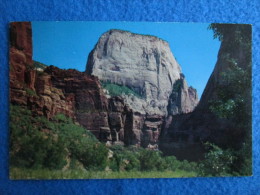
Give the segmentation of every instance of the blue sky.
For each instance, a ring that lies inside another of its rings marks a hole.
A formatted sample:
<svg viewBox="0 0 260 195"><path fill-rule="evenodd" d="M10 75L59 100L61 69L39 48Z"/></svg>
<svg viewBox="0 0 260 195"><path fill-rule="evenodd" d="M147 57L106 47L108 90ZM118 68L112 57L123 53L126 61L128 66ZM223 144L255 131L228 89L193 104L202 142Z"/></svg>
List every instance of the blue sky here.
<svg viewBox="0 0 260 195"><path fill-rule="evenodd" d="M65 69L73 68L81 71L85 71L88 55L95 45L102 34L111 29L118 29L130 31L134 33L154 35L168 42L173 53L178 62L181 66L182 70L189 85L190 85L197 89L199 97L200 97L211 74L215 65L220 44L220 43L217 39L213 39L213 32L207 29L209 24L205 23L162 23L140 22L32 22L33 36L33 59L48 65L54 65L60 68Z"/></svg>

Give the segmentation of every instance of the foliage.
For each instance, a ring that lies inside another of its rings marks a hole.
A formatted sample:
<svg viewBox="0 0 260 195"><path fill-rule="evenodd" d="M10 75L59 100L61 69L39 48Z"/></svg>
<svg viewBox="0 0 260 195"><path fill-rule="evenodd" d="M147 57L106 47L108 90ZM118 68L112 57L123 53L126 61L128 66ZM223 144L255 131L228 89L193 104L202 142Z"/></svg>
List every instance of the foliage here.
<svg viewBox="0 0 260 195"><path fill-rule="evenodd" d="M210 109L218 118L227 120L232 123L232 129L229 136L229 145L225 146L236 150L231 152L235 159L233 162L229 172L236 173L239 175L251 175L252 171L250 171L252 167L252 134L251 130L252 112L251 80L252 54L252 32L251 25L231 24L211 24L208 28L213 30L214 38L217 38L222 41L221 51L219 54L219 62L222 66L222 72L220 72L220 77L218 85L216 87L216 97L210 101ZM231 151L225 151L226 155Z"/></svg>
<svg viewBox="0 0 260 195"><path fill-rule="evenodd" d="M113 152L113 157L110 162L110 168L114 171L124 171L136 170L134 171L140 170L140 164L139 155L138 151L131 150L130 148L126 148L122 146L114 146L110 148Z"/></svg>
<svg viewBox="0 0 260 195"><path fill-rule="evenodd" d="M185 161L179 161L173 156L163 157L161 152L140 148L133 147L113 146L109 148L113 153L113 157L108 162L108 150L106 146L98 141L93 134L81 127L73 123L72 119L68 118L62 114L58 114L50 121L44 117L33 117L31 111L20 106L11 105L10 110L10 161L11 167L19 167L22 169L40 169L44 170L48 169L55 170L61 169L65 166L75 169L83 168L90 171L102 171L107 166L114 171L124 172L147 171L177 171L181 170L194 172L196 164Z"/></svg>
<svg viewBox="0 0 260 195"><path fill-rule="evenodd" d="M18 106L11 105L10 110L10 162L12 166L28 168L35 168L62 169L67 163L67 159L74 159L83 164L86 169L104 169L107 158L107 148L102 144L97 141L93 134L81 127L73 123L72 119L68 118L62 114L56 115L53 119L53 121L49 121L44 117L33 117L31 112L25 108Z"/></svg>
<svg viewBox="0 0 260 195"><path fill-rule="evenodd" d="M214 38L218 38L221 42L222 41L226 40L228 36L233 35L236 42L246 42L251 41L251 36L252 32L251 29L251 25L247 24L226 24L212 23L208 28L212 30L213 30L214 36Z"/></svg>
<svg viewBox="0 0 260 195"><path fill-rule="evenodd" d="M247 108L250 104L251 100L247 97L251 95L251 71L247 70L251 67L247 67L247 69L243 69L238 66L235 60L228 55L224 57L229 63L229 67L226 71L221 73L221 82L217 89L217 96L218 96L217 100L211 101L210 109L215 113L221 118L230 118L235 119L239 121L240 120L246 119L250 121L251 114L251 110Z"/></svg>
<svg viewBox="0 0 260 195"><path fill-rule="evenodd" d="M30 96L37 96L36 92L33 90L29 88L25 88L26 94L28 94Z"/></svg>
<svg viewBox="0 0 260 195"><path fill-rule="evenodd" d="M144 171L148 171L157 170L161 171L167 168L167 166L164 159L162 158L161 157L161 152L157 151L147 150L143 149L140 154L141 170Z"/></svg>
<svg viewBox="0 0 260 195"><path fill-rule="evenodd" d="M175 171L181 168L181 166L182 162L178 160L177 159L175 156L166 156L164 159L167 166L166 169L169 170Z"/></svg>
<svg viewBox="0 0 260 195"><path fill-rule="evenodd" d="M123 94L128 95L133 95L139 98L142 98L142 96L133 90L126 86L115 84L114 84L107 82L102 82L102 87L107 90L108 90L108 91L111 96L119 96Z"/></svg>
<svg viewBox="0 0 260 195"><path fill-rule="evenodd" d="M119 146L113 146L109 148L113 151L113 156L110 160L109 167L114 171L170 171L178 171L180 170L193 172L197 171L197 164L193 162L189 162L185 160L181 161L177 160L175 156L163 156L161 152L142 148L127 147Z"/></svg>
<svg viewBox="0 0 260 195"><path fill-rule="evenodd" d="M223 150L219 147L218 146L208 142L204 144L208 150L208 151L205 155L205 160L202 161L199 166L199 171L201 176L227 176L232 175L232 166L237 158L234 156L234 152L229 149L225 150Z"/></svg>
<svg viewBox="0 0 260 195"><path fill-rule="evenodd" d="M251 140L247 140L249 141L244 142L242 148L239 150L235 152L236 157L235 161L232 166L232 169L239 175L247 176L251 176L252 174L252 145ZM250 139L252 138L247 138Z"/></svg>
<svg viewBox="0 0 260 195"><path fill-rule="evenodd" d="M22 167L31 168L40 168L44 167L57 169L63 167L66 163L64 159L67 154L60 140L55 140L53 136L44 133L40 131L38 131L37 127L32 123L35 123L35 119L31 117L31 113L29 110L16 106L11 105L10 110L10 161L11 165Z"/></svg>
<svg viewBox="0 0 260 195"><path fill-rule="evenodd" d="M67 122L72 123L72 120L71 119L66 117L64 114L58 113L60 114L55 115L53 118L54 121L61 122Z"/></svg>

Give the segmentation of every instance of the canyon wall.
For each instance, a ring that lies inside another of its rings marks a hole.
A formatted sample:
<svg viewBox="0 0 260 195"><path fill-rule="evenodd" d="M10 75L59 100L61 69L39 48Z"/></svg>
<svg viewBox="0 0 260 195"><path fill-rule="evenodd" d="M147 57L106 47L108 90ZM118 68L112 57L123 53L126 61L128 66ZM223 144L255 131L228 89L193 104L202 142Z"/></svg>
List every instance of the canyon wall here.
<svg viewBox="0 0 260 195"><path fill-rule="evenodd" d="M251 107L252 103L251 90L251 25L237 25L227 24L221 29L228 29L223 38L218 55L217 62L204 90L202 96L198 105L193 112L174 116L170 114L165 121L164 127L160 139L160 149L166 153L175 155L184 159L196 160L203 157L203 148L202 144L208 141L216 144L224 148L228 146L235 149L241 148L246 139L250 139L251 125ZM226 116L220 116L226 113L229 114ZM221 106L213 108L216 104Z"/></svg>
<svg viewBox="0 0 260 195"><path fill-rule="evenodd" d="M101 82L114 84L127 87L136 93L134 94L122 94L120 95L124 102L133 111L133 119L137 125L132 126L134 134L126 136L134 136L141 140L142 145L145 147L151 144L157 144L165 117L169 114L173 115L192 112L198 103L198 98L196 90L188 86L183 73L181 73L181 68L177 62L171 51L168 43L154 36L135 34L130 32L119 30L110 30L102 35L89 56L86 68L86 73L97 76ZM108 92L108 99L110 97Z"/></svg>
<svg viewBox="0 0 260 195"><path fill-rule="evenodd" d="M66 70L62 70L54 66L50 66L39 68L36 62L32 61L32 31L30 22L16 22L10 24L10 102L17 105L24 106L31 110L34 116L44 116L51 120L57 114L61 113L71 118L90 131L99 139L108 144L135 145L147 147L153 145L157 146L165 118L168 114L173 115L192 112L198 102L196 90L188 86L179 66L170 50L168 43L154 36L140 35L118 30L111 30L103 34L93 50L89 55L86 74L73 69ZM123 94L117 96L111 96L105 92L100 82L111 83L127 87L135 92L139 96Z"/></svg>
<svg viewBox="0 0 260 195"><path fill-rule="evenodd" d="M182 78L181 68L177 62L171 51L168 43L154 36L136 34L120 30L110 30L102 35L95 47L90 54L88 60L86 70L87 73L98 77L103 82L108 83L106 82L128 87L137 93L140 96L130 97L125 94L124 99L126 102L134 111L142 114L166 116L169 99L173 89L174 83ZM190 107L188 108L181 108L176 113L185 112L189 112L193 110L198 101L195 90L194 93L190 93L190 95L185 96L186 100L177 106L180 107ZM188 85L183 85L184 94L188 92ZM190 96L194 95L192 101L190 101ZM184 96L180 94L180 99Z"/></svg>

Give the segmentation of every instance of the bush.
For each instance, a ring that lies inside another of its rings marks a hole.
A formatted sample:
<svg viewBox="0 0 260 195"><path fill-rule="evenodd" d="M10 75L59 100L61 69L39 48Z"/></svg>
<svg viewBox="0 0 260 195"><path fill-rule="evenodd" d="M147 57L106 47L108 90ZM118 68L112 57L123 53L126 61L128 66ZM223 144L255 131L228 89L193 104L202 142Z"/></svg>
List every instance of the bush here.
<svg viewBox="0 0 260 195"><path fill-rule="evenodd" d="M181 165L181 162L177 160L175 156L166 156L165 159L166 165L167 163L167 169L170 170L175 171L179 169Z"/></svg>
<svg viewBox="0 0 260 195"><path fill-rule="evenodd" d="M158 151L155 151L144 149L142 150L141 150L140 154L141 170L143 171L160 170L160 171L166 169L167 167L167 165L165 161L162 157L161 155L162 153Z"/></svg>
<svg viewBox="0 0 260 195"><path fill-rule="evenodd" d="M181 161L177 160L175 156L166 156L164 157L160 151L148 150L149 149L130 147L117 146L113 146L109 148L113 151L113 156L109 163L109 167L114 171L151 171L176 171L180 170L193 172L197 171L197 164L193 162L189 162L185 160Z"/></svg>
<svg viewBox="0 0 260 195"><path fill-rule="evenodd" d="M234 162L232 166L232 169L235 171L240 175L247 176L251 176L252 174L252 148L251 143L252 142L248 141L244 143L241 149L235 152L235 154L237 157Z"/></svg>
<svg viewBox="0 0 260 195"><path fill-rule="evenodd" d="M35 168L62 169L67 163L67 158L78 160L87 169L103 169L106 165L108 151L104 144L99 143L94 135L82 127L75 125L71 119L61 114L55 116L52 121L48 121L46 117L33 117L30 111L23 107L11 105L10 110L10 162L12 166L30 168Z"/></svg>
<svg viewBox="0 0 260 195"><path fill-rule="evenodd" d="M110 161L110 168L115 171L124 171L136 170L134 171L140 170L140 167L139 154L137 150L134 150L130 148L126 148L122 146L113 146L110 148L113 152L113 157Z"/></svg>
<svg viewBox="0 0 260 195"><path fill-rule="evenodd" d="M205 155L205 160L202 161L199 166L199 171L201 176L227 176L232 175L232 168L231 168L236 158L231 150L223 150L219 147L213 144L207 142L205 145L208 150L209 150Z"/></svg>
<svg viewBox="0 0 260 195"><path fill-rule="evenodd" d="M34 119L31 115L31 112L24 108L17 106L11 106L10 113L10 164L18 167L33 168L42 168L44 167L52 169L62 168L66 163L65 158L67 154L60 140L55 140L53 136L42 132L38 130L34 123Z"/></svg>

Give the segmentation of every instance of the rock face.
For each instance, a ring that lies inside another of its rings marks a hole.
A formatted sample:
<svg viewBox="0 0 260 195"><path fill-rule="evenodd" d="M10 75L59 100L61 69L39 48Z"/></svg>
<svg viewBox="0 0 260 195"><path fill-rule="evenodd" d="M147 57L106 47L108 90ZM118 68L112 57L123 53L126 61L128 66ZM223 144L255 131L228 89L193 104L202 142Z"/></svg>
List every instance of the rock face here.
<svg viewBox="0 0 260 195"><path fill-rule="evenodd" d="M33 63L32 58L32 43L31 24L22 22L20 23L12 23L10 30L11 37L10 58L10 103L25 106L30 109L35 116L44 116L50 119L57 114L62 113L76 121L94 134L99 139L105 142L110 143L132 145L146 145L151 142L153 143L157 141L161 123L155 120L155 125L150 123L155 119L147 118L146 120L142 114L133 112L126 104L123 98L119 97L115 97L107 98L104 94L99 81L97 77L88 75L84 73L74 70L62 70L53 66L38 68L39 63ZM143 129L144 122L146 125L145 133L143 133ZM154 132L149 132L152 128Z"/></svg>
<svg viewBox="0 0 260 195"><path fill-rule="evenodd" d="M10 103L25 106L30 109L35 116L44 116L51 120L56 114L62 113L76 121L90 131L99 139L109 144L134 145L157 148L157 143L163 127L163 122L167 113L174 114L191 112L197 103L197 99L196 90L188 87L183 75L178 64L174 58L167 43L153 36L144 36L117 30L111 30L103 35L94 49L89 56L87 72L93 75L89 75L72 69L66 70L62 70L53 66L46 66L38 62L33 62L32 57L32 37L31 24L28 22L11 23L10 30ZM127 95L123 94L115 97L106 96L100 84L99 79L103 81L127 86L141 96ZM178 90L174 90L179 83L181 83Z"/></svg>
<svg viewBox="0 0 260 195"><path fill-rule="evenodd" d="M194 109L198 102L198 98L196 90L188 86L182 73L179 65L173 55L167 42L153 36L149 36L141 35L119 30L110 30L102 35L95 47L89 55L87 64L86 73L97 76L102 82L116 84L121 86L125 86L133 90L139 96L122 94L121 97L125 105L129 106L130 111L123 117L118 114L109 114L109 118L114 124L114 132L121 132L123 125L125 130L124 142L129 145L134 144L141 145L145 147L157 144L161 131L164 118L169 114L177 114L190 112ZM125 126L120 123L125 117ZM124 134L120 133L119 137Z"/></svg>
<svg viewBox="0 0 260 195"><path fill-rule="evenodd" d="M181 78L174 83L173 89L171 94L169 98L169 101L167 109L168 109L168 113L169 115L173 115L187 113L192 112L198 103L198 97L196 89L192 88L193 87L188 87L187 83L184 78L184 76L185 75L181 74Z"/></svg>
<svg viewBox="0 0 260 195"><path fill-rule="evenodd" d="M47 117L49 119L58 113L62 113L74 119L78 120L81 124L90 129L96 134L99 134L99 126L104 125L100 122L104 120L105 125L108 126L107 119L103 119L103 112L107 112L107 100L103 93L99 82L97 78L79 72L75 70L62 70L52 66L49 67L44 70L37 71L32 59L32 37L31 24L28 22L18 22L10 24L10 103L28 107L34 115ZM97 121L90 120L86 125L86 118L82 119L83 112L86 116L90 115ZM93 116L89 112L94 111ZM103 120L96 120L100 118Z"/></svg>
<svg viewBox="0 0 260 195"><path fill-rule="evenodd" d="M46 68L44 72L51 76L51 80L52 86L62 91L67 99L72 100L66 104L70 105L70 102L72 106L69 110L74 113L74 118L83 126L89 130L95 135L99 138L100 128L103 127L108 127L107 114L107 100L104 95L99 82L96 77L90 76L75 70L62 70L53 66L49 66L51 67ZM61 113L67 113L60 110Z"/></svg>
<svg viewBox="0 0 260 195"><path fill-rule="evenodd" d="M31 24L28 22L19 23L21 22L15 22L10 24L10 48L9 52L10 60L10 88L13 90L10 90L10 96L13 97L11 101L19 102L19 104L26 104L27 101L24 83L28 90L34 90L35 76L36 72L33 70L32 61L32 42L31 38L32 34Z"/></svg>
<svg viewBox="0 0 260 195"><path fill-rule="evenodd" d="M41 74L43 75L37 75L36 79L35 88L36 89L33 94L29 94L28 97L27 106L32 110L35 115L44 116L45 116L49 119L53 117L55 115L59 113L62 113L69 117L74 118L75 117L74 112L74 106L75 98L73 95L69 95L65 94L62 90L57 88L53 86L52 79L51 75L49 75L45 73Z"/></svg>
<svg viewBox="0 0 260 195"><path fill-rule="evenodd" d="M167 115L167 108L169 97L171 94L174 83L181 78L181 69L179 65L172 54L167 42L153 36L149 36L134 34L129 32L118 30L110 30L102 35L92 52L90 54L87 64L86 73L97 76L102 82L108 82L129 87L141 96L143 98L125 96L124 98L128 105L136 112L152 115L156 114L163 115ZM188 110L184 108L183 111Z"/></svg>
<svg viewBox="0 0 260 195"><path fill-rule="evenodd" d="M32 56L32 31L30 22L15 22L10 24L10 103L26 106L32 111L34 115L42 116L43 115L49 118L53 117L56 113L63 113L70 117L75 118L74 109L75 97L70 94L65 94L62 90L55 87L52 82L52 76L46 72L41 72L41 74L35 70L33 63Z"/></svg>
<svg viewBox="0 0 260 195"><path fill-rule="evenodd" d="M240 148L245 138L245 131L251 128L251 119L242 119L248 124L248 128L245 130L239 125L240 121L235 121L231 118L221 118L216 116L210 109L211 101L217 100L217 89L223 87L230 89L230 84L223 80L222 73L230 68L234 62L239 69L248 71L246 66L251 64L251 49L245 48L251 45L243 42L245 38L236 42L235 38L237 31L230 31L223 40L218 55L218 59L212 74L209 79L198 106L197 106L193 112L174 116L169 115L165 121L163 131L160 138L160 149L169 154L173 154L180 158L193 160L197 160L201 158L203 154L203 149L201 143L208 141L223 147L229 146L236 149ZM236 93L247 93L242 95L244 96L246 101L248 112L251 113L251 98L250 87L243 92L239 91ZM248 40L249 43L251 41L251 37L246 37ZM241 113L234 113L235 115L239 115ZM251 35L251 31L249 30L248 34ZM235 43L237 47L233 47Z"/></svg>

